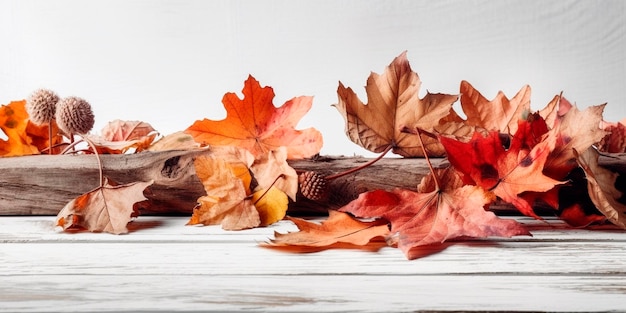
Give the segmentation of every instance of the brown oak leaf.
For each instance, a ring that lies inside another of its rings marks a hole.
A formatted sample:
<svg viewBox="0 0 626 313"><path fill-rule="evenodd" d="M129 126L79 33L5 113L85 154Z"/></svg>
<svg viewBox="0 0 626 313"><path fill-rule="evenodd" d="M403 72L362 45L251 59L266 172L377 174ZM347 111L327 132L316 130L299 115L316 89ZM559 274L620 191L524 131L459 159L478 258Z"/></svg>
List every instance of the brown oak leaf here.
<svg viewBox="0 0 626 313"><path fill-rule="evenodd" d="M407 157L423 156L420 140L413 135L402 132L403 128L418 128L433 132L442 122L457 121L450 117L453 103L457 101L458 96L445 94L433 94L429 92L420 100L419 95L421 81L417 74L411 70L405 51L393 60L382 75L371 73L367 81L366 89L368 101L366 106L351 88L347 88L340 82L337 92L338 96L338 103L334 105L342 115L346 123L345 132L353 142L370 151L380 153L390 148L394 153ZM444 155L444 149L435 138L425 138L424 143L427 153L431 156L440 156ZM448 134L454 134L455 129L447 129Z"/></svg>
<svg viewBox="0 0 626 313"><path fill-rule="evenodd" d="M127 225L136 213L133 207L136 202L146 200L143 194L144 189L152 184L154 181L144 182L138 182L114 186L107 181L104 185L80 196L70 201L57 215L56 225L61 227L65 230L74 229L85 229L92 232L106 232L114 234L128 233Z"/></svg>
<svg viewBox="0 0 626 313"><path fill-rule="evenodd" d="M312 97L308 96L295 97L278 108L273 105L274 91L270 86L261 87L258 81L250 75L244 84L243 92L244 98L240 99L235 93L226 93L222 101L227 112L226 119L218 121L206 119L197 121L184 131L193 136L196 141L204 145L233 145L249 150L255 156L262 155L281 146L287 146L288 159L297 159L310 157L318 153L322 146L322 134L314 128L296 131L295 127L299 121L310 109L312 105Z"/></svg>
<svg viewBox="0 0 626 313"><path fill-rule="evenodd" d="M373 245L374 249L378 249L385 245L372 241L379 237L386 237L389 233L388 222L383 220L368 221L366 222L355 219L346 213L330 210L328 219L319 223L313 222L298 218L287 217L287 219L294 223L300 231L283 234L275 232L274 237L270 242L261 246L272 248L278 248L283 251L304 252L302 251L310 252L333 248L355 248L369 245Z"/></svg>

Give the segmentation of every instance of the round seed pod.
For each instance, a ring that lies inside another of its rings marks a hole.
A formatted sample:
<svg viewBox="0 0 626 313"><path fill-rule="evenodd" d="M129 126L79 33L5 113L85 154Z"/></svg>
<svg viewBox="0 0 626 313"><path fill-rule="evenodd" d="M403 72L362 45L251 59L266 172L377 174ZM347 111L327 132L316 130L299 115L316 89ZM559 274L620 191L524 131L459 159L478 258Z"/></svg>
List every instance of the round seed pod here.
<svg viewBox="0 0 626 313"><path fill-rule="evenodd" d="M93 112L90 104L84 99L77 97L68 97L63 99L57 104L56 115L57 124L61 130L68 134L76 134L83 135L89 132L93 127L95 121Z"/></svg>
<svg viewBox="0 0 626 313"><path fill-rule="evenodd" d="M55 92L45 89L39 89L34 92L31 95L27 100L25 107L31 121L32 122L37 125L45 125L55 118L56 107L60 98Z"/></svg>
<svg viewBox="0 0 626 313"><path fill-rule="evenodd" d="M316 201L320 202L324 202L328 200L330 193L328 182L325 178L318 173L314 171L307 171L298 175L300 193L307 198Z"/></svg>

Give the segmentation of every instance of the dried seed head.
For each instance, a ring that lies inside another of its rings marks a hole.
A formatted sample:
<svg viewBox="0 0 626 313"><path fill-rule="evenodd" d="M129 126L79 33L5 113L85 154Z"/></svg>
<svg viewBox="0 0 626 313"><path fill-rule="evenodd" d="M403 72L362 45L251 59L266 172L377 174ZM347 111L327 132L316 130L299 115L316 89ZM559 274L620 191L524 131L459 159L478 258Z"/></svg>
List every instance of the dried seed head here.
<svg viewBox="0 0 626 313"><path fill-rule="evenodd" d="M68 97L63 99L58 103L56 113L57 124L61 130L68 134L78 134L83 135L89 132L92 128L94 124L94 115L92 111L91 106L88 102L81 98L75 97Z"/></svg>
<svg viewBox="0 0 626 313"><path fill-rule="evenodd" d="M43 89L39 89L32 93L30 97L27 99L26 106L26 110L28 114L30 119L34 124L39 125L43 125L48 123L55 118L56 106L59 101L58 95L54 92L49 90Z"/></svg>
<svg viewBox="0 0 626 313"><path fill-rule="evenodd" d="M301 194L307 198L315 201L324 202L328 200L330 193L328 182L325 178L318 173L314 171L306 171L308 172L300 173L298 177L300 190Z"/></svg>

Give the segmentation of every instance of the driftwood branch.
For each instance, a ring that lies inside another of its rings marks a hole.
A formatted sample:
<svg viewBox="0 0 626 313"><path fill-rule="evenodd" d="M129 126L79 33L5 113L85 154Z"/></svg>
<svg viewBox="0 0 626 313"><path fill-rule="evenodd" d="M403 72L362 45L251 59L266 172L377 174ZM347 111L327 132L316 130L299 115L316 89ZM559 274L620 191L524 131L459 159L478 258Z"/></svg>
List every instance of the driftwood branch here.
<svg viewBox="0 0 626 313"><path fill-rule="evenodd" d="M72 199L97 187L99 178L97 161L94 155L38 155L20 157L0 158L0 215L56 215L61 208ZM148 201L139 205L143 214L190 214L195 206L197 198L205 194L202 184L195 174L193 159L199 155L211 151L166 151L164 152L147 152L125 155L101 155L104 175L113 181L122 184L137 181L154 180L154 184L145 191ZM384 158L373 165L358 172L331 181L331 199L329 203L316 203L299 198L290 210L302 212L314 212L340 206L357 197L360 192L376 189L389 189L397 187L414 189L424 175L429 172L425 159ZM335 174L357 166L371 159L356 157L320 157L309 160L289 161L297 171L316 171L323 175ZM622 173L626 172L625 155L601 157L600 164ZM442 159L436 159L432 161L436 167L445 161Z"/></svg>

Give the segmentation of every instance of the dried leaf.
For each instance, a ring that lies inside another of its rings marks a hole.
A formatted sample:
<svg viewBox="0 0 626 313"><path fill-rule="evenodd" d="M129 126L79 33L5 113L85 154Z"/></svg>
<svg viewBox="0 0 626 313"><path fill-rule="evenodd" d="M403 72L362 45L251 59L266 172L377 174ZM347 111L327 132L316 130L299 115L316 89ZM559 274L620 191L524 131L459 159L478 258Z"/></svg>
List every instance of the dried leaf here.
<svg viewBox="0 0 626 313"><path fill-rule="evenodd" d="M585 151L594 144L599 142L607 133L600 128L602 121L602 115L605 105L599 105L597 106L591 106L582 111L574 107L568 110L561 118L556 120L556 125L550 132L550 136L555 137L556 143L546 162L544 171L547 175L556 179L561 179L566 176L569 172L578 166L574 150L579 151Z"/></svg>
<svg viewBox="0 0 626 313"><path fill-rule="evenodd" d="M137 182L128 184L113 186L107 181L103 186L95 189L72 200L58 213L57 218L56 225L61 227L65 230L77 228L84 229L93 232L106 232L114 234L128 233L127 224L129 223L134 212L133 206L135 203L146 199L143 194L143 190L147 187L151 185L154 181L144 182Z"/></svg>
<svg viewBox="0 0 626 313"><path fill-rule="evenodd" d="M114 120L106 125L102 130L100 136L96 135L87 135L84 137L93 142L99 153L106 154L118 154L125 153L134 148L136 152L140 152L148 148L152 143L158 134L154 128L150 124L139 121L130 121Z"/></svg>
<svg viewBox="0 0 626 313"><path fill-rule="evenodd" d="M599 154L595 149L590 148L579 154L577 157L578 162L585 173L587 178L589 195L598 210L606 216L607 220L623 229L626 229L626 206L618 201L622 196L622 192L615 188L616 181L619 174L603 168L598 165Z"/></svg>
<svg viewBox="0 0 626 313"><path fill-rule="evenodd" d="M300 252L302 247L315 248L313 247L326 248L352 248L352 246L364 246L370 244L372 240L378 237L386 237L389 233L389 229L385 220L378 220L367 222L360 221L345 213L330 210L328 219L320 223L311 222L303 219L287 217L298 227L299 231L283 234L275 232L275 239L271 240L265 247L278 248L282 250ZM309 251L315 251L314 248Z"/></svg>
<svg viewBox="0 0 626 313"><path fill-rule="evenodd" d="M289 201L287 196L284 191L281 190L275 186L273 186L268 189L260 189L252 194L252 201L259 215L260 221L260 226L267 226L281 220L285 217L288 207Z"/></svg>
<svg viewBox="0 0 626 313"><path fill-rule="evenodd" d="M359 217L368 218L383 218L391 223L391 235L387 241L393 243L397 242L399 248L404 252L408 259L415 259L423 254L422 247L440 244L447 240L465 236L480 238L491 236L500 236L507 237L519 235L530 235L528 231L520 224L513 220L500 219L494 213L485 211L484 206L493 201L494 195L477 186L466 186L448 191L435 190L429 193L420 193L403 189L395 189L391 191L377 190L363 193L356 199L339 210L351 213Z"/></svg>
<svg viewBox="0 0 626 313"><path fill-rule="evenodd" d="M450 115L453 103L459 98L455 95L427 93L425 97L420 100L419 95L421 82L417 74L411 70L405 51L390 64L382 75L372 73L367 80L366 90L368 99L367 106L362 102L351 88L346 88L340 81L338 89L338 102L335 106L343 116L346 123L345 132L353 142L370 151L380 153L392 146L394 153L407 157L423 156L420 141L416 136L402 132L403 128L419 128L431 131ZM435 138L425 138L424 143L427 153L431 156L440 156L444 155L444 150Z"/></svg>
<svg viewBox="0 0 626 313"><path fill-rule="evenodd" d="M610 153L626 153L626 119L625 119L617 123L610 123L604 122L602 129L607 132L607 135L599 142L598 147L599 151Z"/></svg>
<svg viewBox="0 0 626 313"><path fill-rule="evenodd" d="M243 94L245 98L239 99L235 93L227 93L222 101L227 112L226 119L219 121L205 119L194 123L185 132L193 136L196 141L204 145L233 145L249 150L255 156L263 155L282 146L287 146L287 155L289 159L296 159L309 157L318 153L322 146L322 134L314 128L296 131L295 127L299 121L309 110L312 104L312 97L304 96L294 98L286 102L283 106L276 108L272 103L274 93L272 87L263 87L250 75L244 85Z"/></svg>
<svg viewBox="0 0 626 313"><path fill-rule="evenodd" d="M200 148L200 144L195 141L192 136L181 131L182 132L176 132L161 138L152 144L147 150L150 151L156 151L179 150L187 150Z"/></svg>
<svg viewBox="0 0 626 313"><path fill-rule="evenodd" d="M256 227L260 225L260 217L249 196L251 176L245 163L235 161L230 163L223 159L211 155L198 157L194 162L197 174L204 186L207 195L198 198L199 206L195 208L187 225L193 225L197 224L210 225L221 224L223 229L230 230L237 230Z"/></svg>
<svg viewBox="0 0 626 313"><path fill-rule="evenodd" d="M295 170L287 162L287 149L284 147L280 147L279 149L270 151L266 154L262 155L254 161L250 168L257 182L260 187L266 189L273 185L274 186L288 195L291 199L295 201L298 190L298 176Z"/></svg>
<svg viewBox="0 0 626 313"><path fill-rule="evenodd" d="M489 131L494 131L502 133L512 134L516 133L519 120L523 119L530 110L530 97L531 91L530 86L526 85L512 98L509 100L501 90L492 101L488 100L470 84L466 81L462 81L460 87L461 98L460 99L463 110L467 117L466 123L471 126L476 126L481 127Z"/></svg>

